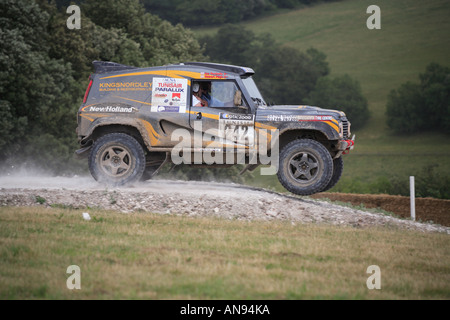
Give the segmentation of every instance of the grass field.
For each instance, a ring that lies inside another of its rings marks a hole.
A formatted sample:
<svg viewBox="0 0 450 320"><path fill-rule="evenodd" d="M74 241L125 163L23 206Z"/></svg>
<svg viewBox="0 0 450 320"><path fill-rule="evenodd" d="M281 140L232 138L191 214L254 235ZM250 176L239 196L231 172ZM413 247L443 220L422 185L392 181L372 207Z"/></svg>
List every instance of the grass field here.
<svg viewBox="0 0 450 320"><path fill-rule="evenodd" d="M370 183L383 176L388 178L397 175L403 178L408 184L408 177L427 167L437 165L443 175L450 175L450 143L447 136L437 133L418 133L412 136L395 136L387 129L385 113L388 93L407 81L418 82L418 76L430 62L436 62L450 67L450 2L445 0L420 1L416 0L381 0L376 2L363 0L343 0L288 12L244 23L245 27L256 33L271 33L278 43L304 51L311 47L315 47L326 54L331 70L331 75L349 74L360 82L364 94L368 100L372 116L367 126L356 132L357 145L352 153L344 158L346 166L342 180L335 190L341 185L352 185L354 180ZM381 30L369 30L366 26L366 21L370 15L366 13L367 6L377 4L381 10ZM262 177L255 182L265 187L269 186L281 191L280 186L274 177ZM199 35L216 33L217 28L193 30Z"/></svg>
<svg viewBox="0 0 450 320"><path fill-rule="evenodd" d="M279 222L246 222L213 218L194 218L144 213L125 214L90 209L91 221L82 220L82 211L65 208L3 207L0 211L0 299L224 299L228 300L269 299L450 299L450 250L448 234L429 234L400 230L393 227L361 229L320 225L295 225ZM79 265L81 272L81 290L69 290L65 284L70 275L66 271L70 265ZM368 277L367 268L372 265L379 266L381 273L381 290L369 290L366 285Z"/></svg>

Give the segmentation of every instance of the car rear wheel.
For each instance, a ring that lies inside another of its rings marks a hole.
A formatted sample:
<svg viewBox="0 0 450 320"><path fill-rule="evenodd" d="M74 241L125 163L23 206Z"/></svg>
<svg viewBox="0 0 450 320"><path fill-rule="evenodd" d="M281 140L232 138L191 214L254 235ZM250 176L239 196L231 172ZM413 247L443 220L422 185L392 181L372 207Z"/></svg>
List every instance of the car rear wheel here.
<svg viewBox="0 0 450 320"><path fill-rule="evenodd" d="M145 169L145 155L142 146L132 137L126 134L120 133L112 133L101 137L93 145L89 158L89 168L94 179L102 183L113 186L120 186L134 183L140 179Z"/></svg>
<svg viewBox="0 0 450 320"><path fill-rule="evenodd" d="M333 172L333 161L329 152L322 144L314 140L308 139L300 139L291 142L282 149L280 156L280 167L278 171L278 178L280 182L286 189L295 194L302 195L310 195L321 191L327 186L331 179Z"/></svg>

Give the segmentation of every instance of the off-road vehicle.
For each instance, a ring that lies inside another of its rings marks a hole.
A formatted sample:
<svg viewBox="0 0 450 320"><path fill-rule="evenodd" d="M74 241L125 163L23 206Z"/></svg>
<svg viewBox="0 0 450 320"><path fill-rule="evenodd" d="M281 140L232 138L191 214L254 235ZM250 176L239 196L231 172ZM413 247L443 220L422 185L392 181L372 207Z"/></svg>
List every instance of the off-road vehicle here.
<svg viewBox="0 0 450 320"><path fill-rule="evenodd" d="M330 189L338 182L343 170L343 155L353 148L354 138L350 140L350 123L343 112L302 105L267 105L252 77L254 71L247 67L201 62L191 62L146 68L138 68L111 62L93 61L95 72L90 75L89 83L78 116L77 134L81 147L75 154L87 157L91 174L97 180L115 186L123 185L154 177L166 163L179 164L225 166L245 164L241 173L253 170L261 164L273 166L280 182L287 190L300 195L308 195ZM205 103L193 107L193 94L202 92Z"/></svg>

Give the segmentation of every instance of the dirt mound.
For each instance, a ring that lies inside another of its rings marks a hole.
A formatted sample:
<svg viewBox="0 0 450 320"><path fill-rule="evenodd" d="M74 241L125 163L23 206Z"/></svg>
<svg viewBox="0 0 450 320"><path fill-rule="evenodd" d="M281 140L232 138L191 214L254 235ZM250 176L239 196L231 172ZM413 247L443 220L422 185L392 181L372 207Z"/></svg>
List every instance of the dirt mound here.
<svg viewBox="0 0 450 320"><path fill-rule="evenodd" d="M365 208L380 208L386 211L391 212L402 218L410 218L410 198L404 196L382 195L360 194L328 193L320 193L310 197L317 199L322 199L326 198L335 201L350 203L355 206L364 205ZM445 200L430 198L416 198L415 202L416 214L416 221L433 222L445 226L450 226L450 200Z"/></svg>

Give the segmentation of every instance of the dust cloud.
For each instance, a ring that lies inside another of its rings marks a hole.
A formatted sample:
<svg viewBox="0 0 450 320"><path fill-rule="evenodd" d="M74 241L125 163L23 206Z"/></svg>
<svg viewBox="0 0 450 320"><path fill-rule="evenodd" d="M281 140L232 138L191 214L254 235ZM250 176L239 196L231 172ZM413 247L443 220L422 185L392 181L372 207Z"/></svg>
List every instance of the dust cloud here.
<svg viewBox="0 0 450 320"><path fill-rule="evenodd" d="M151 192L170 196L173 192L180 192L186 195L196 195L201 194L211 196L227 196L240 198L249 196L249 192L253 191L249 187L232 183L170 180L156 178L151 180L133 183L135 184L119 187L113 187L97 182L91 175L79 176L55 176L37 171L29 170L23 170L0 176L0 189L28 189L35 190L42 189L53 190L57 189L66 190L78 190L82 191L91 190L114 190L128 192Z"/></svg>
<svg viewBox="0 0 450 320"><path fill-rule="evenodd" d="M70 177L54 176L34 171L22 170L24 171L16 172L11 174L0 176L0 188L5 188L10 189L14 188L39 189L92 189L99 188L102 186L89 176L74 176Z"/></svg>

